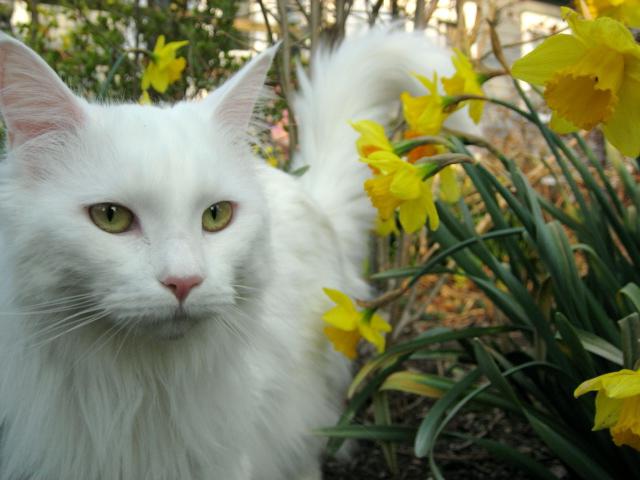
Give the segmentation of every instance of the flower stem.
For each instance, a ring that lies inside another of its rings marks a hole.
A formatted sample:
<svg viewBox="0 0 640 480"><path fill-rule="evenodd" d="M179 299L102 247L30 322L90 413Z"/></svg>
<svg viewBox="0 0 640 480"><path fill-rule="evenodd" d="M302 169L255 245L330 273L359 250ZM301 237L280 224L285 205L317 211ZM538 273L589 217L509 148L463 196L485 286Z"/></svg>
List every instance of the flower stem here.
<svg viewBox="0 0 640 480"><path fill-rule="evenodd" d="M125 49L119 56L114 63L109 71L105 80L103 83L97 96L97 100L104 100L107 91L110 86L117 71L123 62L127 57L129 53L142 53L152 59L154 58L154 53L146 49L140 48L133 48L131 49Z"/></svg>

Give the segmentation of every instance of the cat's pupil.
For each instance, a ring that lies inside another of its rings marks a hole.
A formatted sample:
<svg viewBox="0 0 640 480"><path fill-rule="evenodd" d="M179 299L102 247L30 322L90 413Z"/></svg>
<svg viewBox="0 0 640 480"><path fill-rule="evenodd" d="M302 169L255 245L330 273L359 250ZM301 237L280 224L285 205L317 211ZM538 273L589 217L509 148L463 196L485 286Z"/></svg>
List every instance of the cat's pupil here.
<svg viewBox="0 0 640 480"><path fill-rule="evenodd" d="M218 213L218 209L217 205L214 205L210 207L211 216L214 221L217 220Z"/></svg>
<svg viewBox="0 0 640 480"><path fill-rule="evenodd" d="M113 219L116 213L116 207L112 205L111 205L107 207L106 212L107 221L112 222Z"/></svg>

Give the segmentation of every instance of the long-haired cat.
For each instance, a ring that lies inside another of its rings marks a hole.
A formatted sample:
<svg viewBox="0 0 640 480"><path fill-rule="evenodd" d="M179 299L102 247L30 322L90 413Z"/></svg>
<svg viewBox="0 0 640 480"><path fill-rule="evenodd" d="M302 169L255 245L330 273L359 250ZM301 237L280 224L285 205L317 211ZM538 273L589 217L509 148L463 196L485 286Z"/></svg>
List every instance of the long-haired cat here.
<svg viewBox="0 0 640 480"><path fill-rule="evenodd" d="M74 95L36 53L7 36L0 37L0 109L7 127L7 155L0 163L0 474L1 480L282 480L320 477L319 458L324 440L311 434L314 428L336 423L350 369L323 336L321 314L331 306L321 288L332 287L362 299L370 292L360 276L373 212L361 188L368 169L357 160L350 121L365 118L381 119L401 91L412 87L411 72L449 71L447 55L419 35L375 31L348 39L335 51L322 50L314 59L311 78L300 72L300 93L294 104L300 129L300 150L295 162L311 168L297 179L252 157L247 131L275 49L260 54L223 86L201 101L183 101L172 106L106 105L90 103Z"/></svg>

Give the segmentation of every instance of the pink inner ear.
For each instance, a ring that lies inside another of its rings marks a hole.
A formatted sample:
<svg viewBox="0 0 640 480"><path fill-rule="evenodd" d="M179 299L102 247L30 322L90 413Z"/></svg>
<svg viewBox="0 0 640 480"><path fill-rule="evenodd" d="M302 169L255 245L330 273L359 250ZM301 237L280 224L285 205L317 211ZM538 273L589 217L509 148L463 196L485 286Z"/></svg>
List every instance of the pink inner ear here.
<svg viewBox="0 0 640 480"><path fill-rule="evenodd" d="M8 130L9 147L13 148L27 141L49 132L73 129L81 123L84 117L80 100L76 98L50 67L34 52L20 43L5 36L0 39L0 108Z"/></svg>

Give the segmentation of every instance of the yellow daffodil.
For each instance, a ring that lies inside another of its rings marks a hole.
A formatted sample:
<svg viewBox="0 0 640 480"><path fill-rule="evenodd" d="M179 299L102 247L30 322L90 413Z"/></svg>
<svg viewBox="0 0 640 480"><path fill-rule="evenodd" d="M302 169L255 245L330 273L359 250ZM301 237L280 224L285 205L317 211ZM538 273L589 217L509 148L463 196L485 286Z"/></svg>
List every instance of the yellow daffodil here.
<svg viewBox="0 0 640 480"><path fill-rule="evenodd" d="M147 91L150 86L160 93L164 93L170 84L178 80L186 65L186 60L182 57L176 57L177 50L183 46L188 44L188 41L181 41L165 43L165 39L164 35L160 35L157 40L152 56L143 74L142 81L142 89Z"/></svg>
<svg viewBox="0 0 640 480"><path fill-rule="evenodd" d="M439 195L441 199L450 203L456 202L460 196L460 187L456 178L454 166L448 166L441 170L438 174L440 185ZM421 159L445 152L445 148L440 145L426 144L417 147L408 152L407 157L408 162L412 164ZM412 138L419 135L414 132L412 132L404 138Z"/></svg>
<svg viewBox="0 0 640 480"><path fill-rule="evenodd" d="M351 359L356 358L356 345L362 337L375 346L379 354L385 350L385 339L383 332L391 332L391 326L381 317L370 310L359 311L348 296L338 290L323 288L324 293L337 305L324 314L322 318L329 326L325 327L324 332L333 345L335 349Z"/></svg>
<svg viewBox="0 0 640 480"><path fill-rule="evenodd" d="M449 165L441 170L438 175L440 183L439 195L445 202L453 203L457 202L460 197L460 187L456 177L455 167L453 165Z"/></svg>
<svg viewBox="0 0 640 480"><path fill-rule="evenodd" d="M640 154L640 58L640 47L625 26L610 18L602 17L591 21L582 19L578 14L568 9L563 9L563 13L572 30L573 35L557 35L550 37L529 54L514 63L512 70L513 76L531 83L545 85L544 96L554 115L560 118L565 127L571 124L578 128L590 129L602 122L605 137L625 155L636 156Z"/></svg>
<svg viewBox="0 0 640 480"><path fill-rule="evenodd" d="M583 15L588 18L609 17L613 18L632 28L640 28L640 0L578 0L578 4Z"/></svg>
<svg viewBox="0 0 640 480"><path fill-rule="evenodd" d="M442 83L447 95L453 96L464 95L470 95L485 96L482 87L483 79L474 69L470 61L462 51L455 49L455 55L452 60L456 71L452 78L442 78ZM476 100L470 100L469 111L469 115L476 124L480 121L483 112L484 102ZM462 101L461 105L467 103Z"/></svg>
<svg viewBox="0 0 640 480"><path fill-rule="evenodd" d="M386 220L384 220L379 216L376 217L375 225L374 229L375 233L382 237L385 237L391 234L398 234L399 232L396 224L396 220L394 214Z"/></svg>
<svg viewBox="0 0 640 480"><path fill-rule="evenodd" d="M437 88L438 79L435 73L432 81L422 75L415 75L418 80L426 87L429 93L425 96L413 97L407 92L402 92L401 97L404 117L409 127L408 135L412 136L425 135L434 135L440 132L443 124L448 115L443 111L444 107L444 101Z"/></svg>
<svg viewBox="0 0 640 480"><path fill-rule="evenodd" d="M414 148L407 153L407 159L410 163L414 163L418 160L422 158L431 156L435 155L444 151L443 147L439 145L429 144L425 144ZM430 135L427 133L423 133L415 130L411 130L404 133L404 139L410 139L418 137L425 135Z"/></svg>
<svg viewBox="0 0 640 480"><path fill-rule="evenodd" d="M386 135L383 126L371 120L360 120L362 121L352 122L351 126L361 135L356 142L356 145L359 155L363 157L367 157L372 153L376 151L387 151L392 152L393 148Z"/></svg>
<svg viewBox="0 0 640 480"><path fill-rule="evenodd" d="M377 208L381 221L387 221L392 217L396 208L399 208L399 221L406 232L412 233L420 229L428 218L431 230L438 229L439 219L432 195L432 179L423 180L427 166L423 165L413 165L401 159L391 152L378 151L373 153L367 158L363 158L362 161L377 169L380 173L365 181L364 187L373 204Z"/></svg>
<svg viewBox="0 0 640 480"><path fill-rule="evenodd" d="M595 403L596 411L593 430L608 428L615 444L619 446L626 445L640 451L640 371L624 369L617 372L608 373L583 382L575 391L574 395L577 397L591 391L597 391Z"/></svg>
<svg viewBox="0 0 640 480"><path fill-rule="evenodd" d="M152 103L149 95L148 90L144 89L139 99L139 104L144 105L149 105Z"/></svg>

